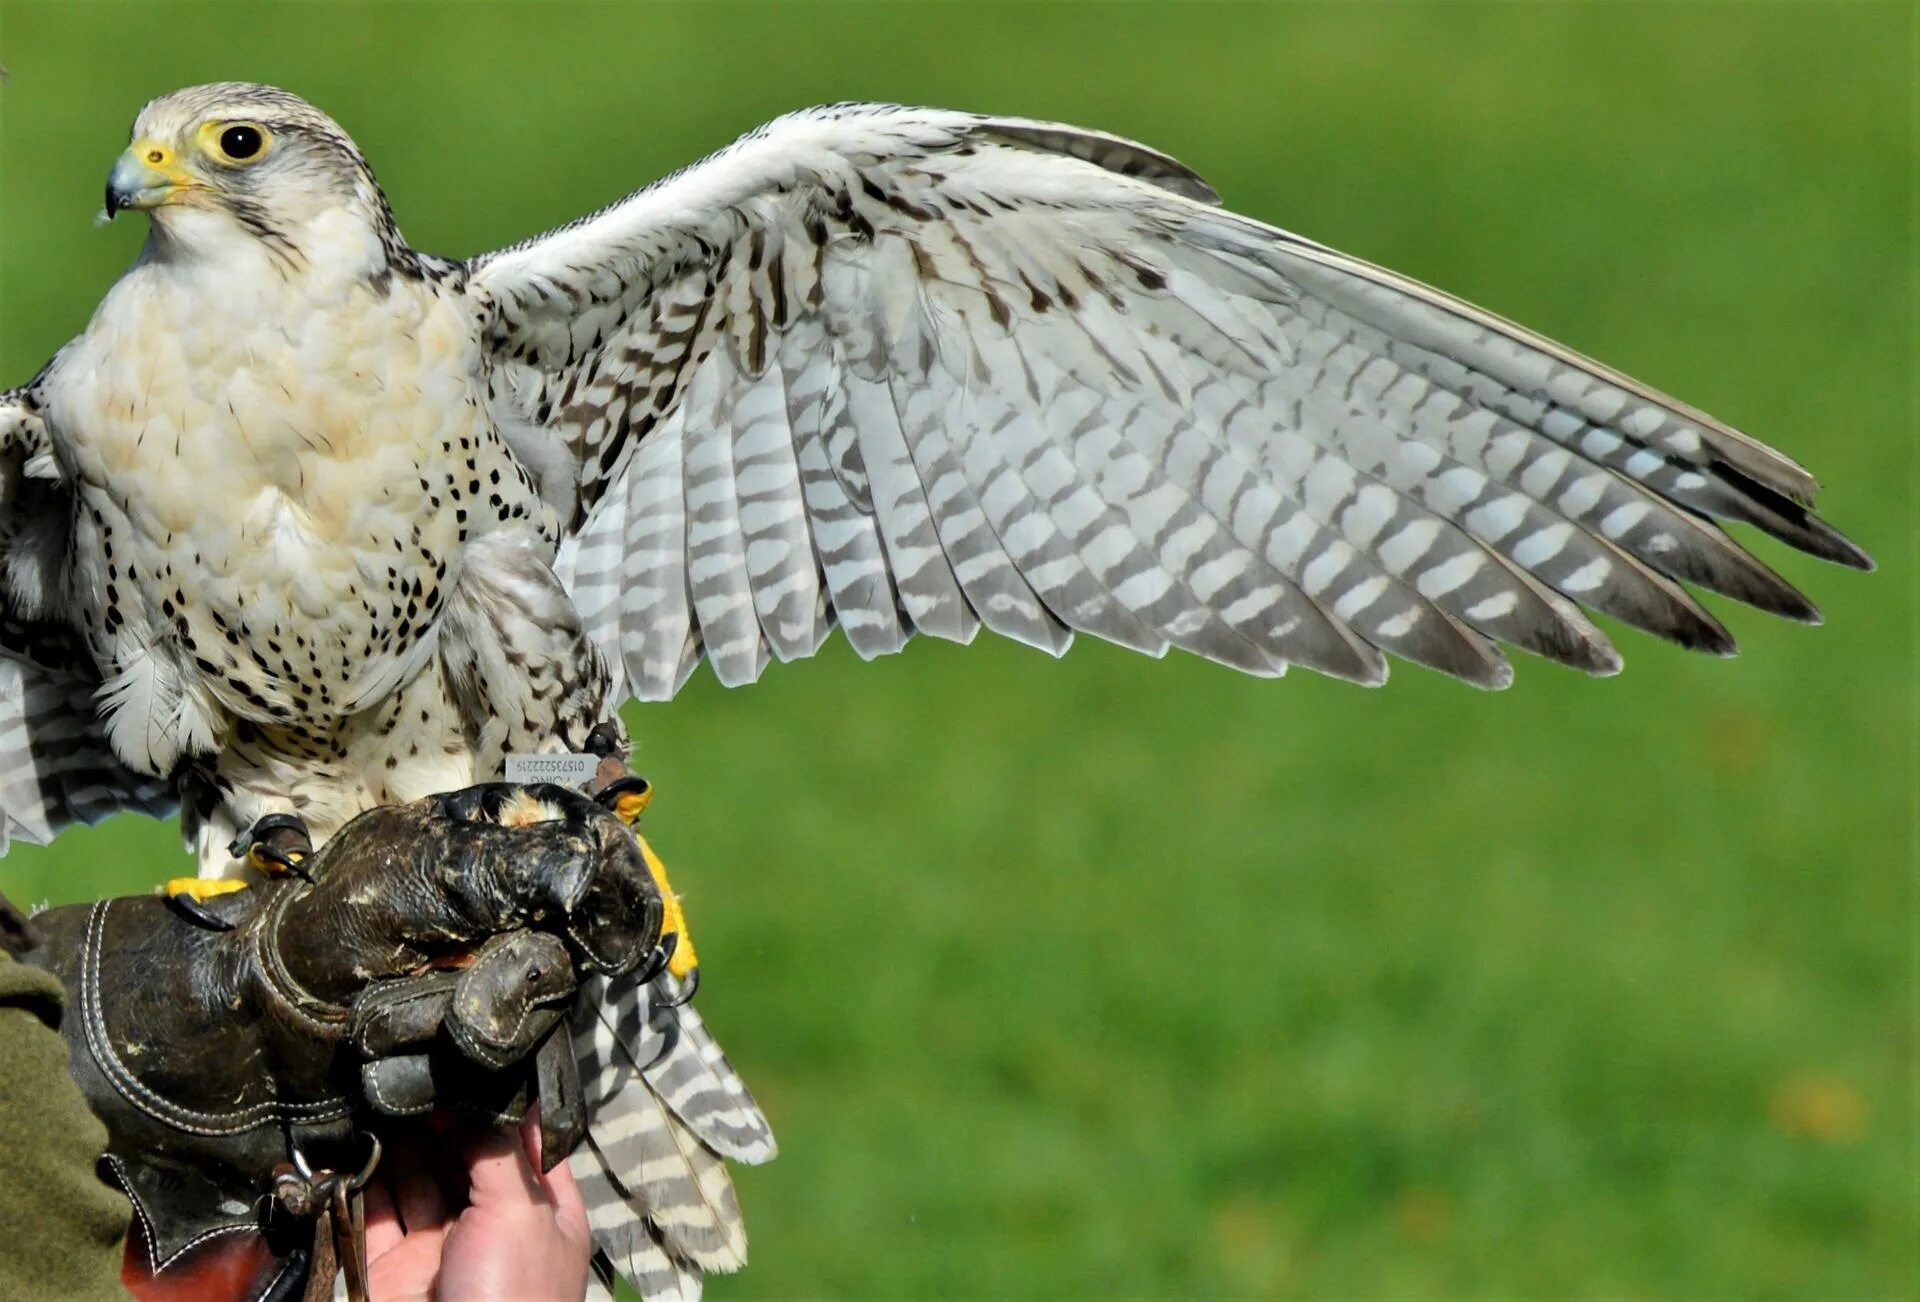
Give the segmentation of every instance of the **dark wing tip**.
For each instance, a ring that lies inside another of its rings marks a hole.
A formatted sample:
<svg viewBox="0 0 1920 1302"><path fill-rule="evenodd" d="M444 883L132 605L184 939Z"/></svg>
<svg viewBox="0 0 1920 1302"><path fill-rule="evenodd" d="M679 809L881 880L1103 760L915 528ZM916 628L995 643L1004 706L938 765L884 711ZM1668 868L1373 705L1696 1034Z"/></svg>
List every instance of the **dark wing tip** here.
<svg viewBox="0 0 1920 1302"><path fill-rule="evenodd" d="M1768 593L1773 599L1763 603L1753 603L1767 612L1794 622L1812 626L1824 624L1824 618L1817 604L1791 585L1782 580ZM1869 559L1867 568L1872 569L1872 564Z"/></svg>
<svg viewBox="0 0 1920 1302"><path fill-rule="evenodd" d="M1782 492L1721 460L1712 465L1711 474L1736 493L1742 509L1731 513L1731 518L1743 519L1798 550L1849 568L1870 572L1877 567L1871 556L1836 528L1813 512L1808 500Z"/></svg>
<svg viewBox="0 0 1920 1302"><path fill-rule="evenodd" d="M1873 572L1878 566L1870 554L1833 526L1809 511L1802 511L1794 522L1797 526L1792 536L1780 535L1793 546L1819 558L1845 567L1867 572Z"/></svg>
<svg viewBox="0 0 1920 1302"><path fill-rule="evenodd" d="M1623 657L1608 639L1596 633L1594 636L1580 639L1577 649L1554 657L1558 662L1577 669L1593 677L1601 678L1615 676L1622 672L1624 665Z"/></svg>
<svg viewBox="0 0 1920 1302"><path fill-rule="evenodd" d="M1870 554L1838 530L1817 517L1809 517L1809 523L1830 545L1830 551L1816 553L1843 566L1864 572L1874 572L1877 568L1877 563Z"/></svg>
<svg viewBox="0 0 1920 1302"><path fill-rule="evenodd" d="M1695 630L1696 637L1680 642L1686 649L1724 658L1732 658L1738 655L1738 644L1730 632L1716 620L1709 625L1698 626Z"/></svg>

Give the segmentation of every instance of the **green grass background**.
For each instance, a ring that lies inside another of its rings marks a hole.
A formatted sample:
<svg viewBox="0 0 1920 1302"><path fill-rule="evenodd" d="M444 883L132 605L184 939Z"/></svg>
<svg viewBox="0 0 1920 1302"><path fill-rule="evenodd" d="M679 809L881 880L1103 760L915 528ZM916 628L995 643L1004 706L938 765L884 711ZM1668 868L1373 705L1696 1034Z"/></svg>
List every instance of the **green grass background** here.
<svg viewBox="0 0 1920 1302"><path fill-rule="evenodd" d="M862 665L842 645L736 693L700 674L676 704L633 712L640 766L660 784L649 826L687 895L708 971L700 1003L779 1128L782 1158L740 1178L755 1260L713 1295L1912 1296L1915 1277L1914 14L1905 4L355 5L0 3L0 379L23 380L76 329L137 246L137 229L90 227L105 173L147 96L226 76L282 82L330 109L362 142L416 244L454 254L496 246L576 215L792 106L879 97L1081 121L1157 143L1201 169L1237 207L1432 281L1552 333L1779 443L1823 477L1828 513L1882 559L1870 578L1761 548L1826 608L1826 628L1789 627L1719 603L1746 654L1715 662L1623 633L1628 674L1599 683L1533 661L1496 697L1405 668L1379 693L1300 676L1276 683L1084 645L1062 664L988 639ZM179 866L171 829L124 819L5 859L0 881L15 898L63 900L142 889Z"/></svg>

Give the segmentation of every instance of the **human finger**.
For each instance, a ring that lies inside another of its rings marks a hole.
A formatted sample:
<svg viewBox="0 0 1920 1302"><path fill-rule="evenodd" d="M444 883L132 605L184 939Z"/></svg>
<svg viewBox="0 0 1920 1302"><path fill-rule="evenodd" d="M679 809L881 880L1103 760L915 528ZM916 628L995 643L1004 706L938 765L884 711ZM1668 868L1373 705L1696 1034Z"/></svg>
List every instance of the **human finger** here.
<svg viewBox="0 0 1920 1302"><path fill-rule="evenodd" d="M402 1241L404 1233L393 1197L384 1178L376 1178L366 1188L364 1201L366 1250L369 1258L379 1258Z"/></svg>
<svg viewBox="0 0 1920 1302"><path fill-rule="evenodd" d="M463 1150L468 1182L468 1201L473 1205L508 1210L545 1207L550 1199L529 1156L520 1129L489 1126L481 1129L470 1138Z"/></svg>
<svg viewBox="0 0 1920 1302"><path fill-rule="evenodd" d="M568 1162L561 1160L550 1171L538 1176L552 1205L556 1221L566 1236L576 1241L584 1241L590 1233L583 1197ZM534 1170L538 1173L541 1160L541 1130L536 1104L522 1123L521 1140Z"/></svg>

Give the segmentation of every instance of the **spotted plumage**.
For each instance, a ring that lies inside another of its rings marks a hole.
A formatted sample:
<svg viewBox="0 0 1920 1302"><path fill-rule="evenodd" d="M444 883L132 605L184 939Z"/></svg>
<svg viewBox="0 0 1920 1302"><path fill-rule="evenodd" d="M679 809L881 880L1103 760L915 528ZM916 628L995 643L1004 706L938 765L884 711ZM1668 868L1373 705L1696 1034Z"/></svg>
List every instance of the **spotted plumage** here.
<svg viewBox="0 0 1920 1302"><path fill-rule="evenodd" d="M177 794L214 870L231 831L270 809L295 808L323 835L358 808L494 776L508 750L578 745L628 697L669 698L704 657L728 685L816 651L836 624L863 657L895 651L917 632L966 641L983 626L1058 654L1082 631L1158 656L1175 646L1258 675L1296 664L1364 683L1382 682L1390 654L1493 688L1511 679L1502 643L1600 675L1621 663L1583 606L1688 646L1728 654L1733 640L1687 584L1809 622L1816 608L1722 531L1731 520L1843 565L1871 562L1810 510L1816 483L1794 462L1719 421L1457 299L1227 210L1192 171L1140 144L1061 125L883 105L837 105L782 117L701 163L529 243L459 263L410 249L365 161L338 125L286 91L221 83L148 104L109 186L108 205L151 212L147 247L80 335L26 387L1 396L0 795L10 830L38 838L122 803L157 811ZM764 1158L763 1123L719 1055L694 1054L704 1083L657 1079L601 1138L678 1191L657 1206L603 1165L600 1221L633 1272L683 1292L705 1267L738 1264L737 1213L715 1154ZM607 1080L650 1080L632 1037L660 992L613 991L580 1035Z"/></svg>

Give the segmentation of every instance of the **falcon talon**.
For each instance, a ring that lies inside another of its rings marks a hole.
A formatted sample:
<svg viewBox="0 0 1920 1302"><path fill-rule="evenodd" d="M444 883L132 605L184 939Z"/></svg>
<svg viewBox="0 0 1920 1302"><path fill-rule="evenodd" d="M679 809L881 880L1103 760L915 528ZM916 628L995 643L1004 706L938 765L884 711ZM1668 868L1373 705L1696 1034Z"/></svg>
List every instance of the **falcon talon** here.
<svg viewBox="0 0 1920 1302"><path fill-rule="evenodd" d="M242 859L256 871L267 877L295 876L311 884L314 880L303 864L313 851L312 836L304 820L292 813L278 812L260 817L247 829L234 838L228 847L231 857Z"/></svg>
<svg viewBox="0 0 1920 1302"><path fill-rule="evenodd" d="M165 897L170 907L191 921L207 929L220 932L233 930L237 924L233 921L219 916L209 911L200 900L191 894L170 892Z"/></svg>
<svg viewBox="0 0 1920 1302"><path fill-rule="evenodd" d="M627 774L612 781L595 793L594 798L615 815L623 824L632 827L651 805L653 797L653 788L647 779L637 775Z"/></svg>
<svg viewBox="0 0 1920 1302"><path fill-rule="evenodd" d="M268 877L293 876L312 884L315 880L303 864L305 856L296 852L282 850L276 847L256 843L248 849L247 861L251 867Z"/></svg>
<svg viewBox="0 0 1920 1302"><path fill-rule="evenodd" d="M661 1000L659 1006L667 1008L677 1008L687 1005L692 1001L700 986L700 968L694 967L688 970L680 990Z"/></svg>
<svg viewBox="0 0 1920 1302"><path fill-rule="evenodd" d="M632 980L641 985L650 983L666 969L670 956L666 946L657 944L635 970Z"/></svg>

